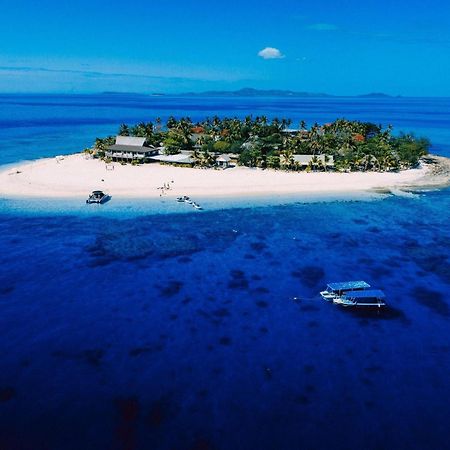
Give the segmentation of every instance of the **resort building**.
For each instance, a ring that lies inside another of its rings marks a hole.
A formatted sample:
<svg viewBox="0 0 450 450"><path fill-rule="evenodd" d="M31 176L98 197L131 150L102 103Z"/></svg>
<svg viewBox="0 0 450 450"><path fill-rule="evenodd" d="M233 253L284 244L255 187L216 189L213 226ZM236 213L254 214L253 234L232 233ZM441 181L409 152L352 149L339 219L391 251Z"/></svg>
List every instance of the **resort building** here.
<svg viewBox="0 0 450 450"><path fill-rule="evenodd" d="M114 145L108 147L105 153L105 156L113 161L122 162L130 162L135 161L144 162L148 162L150 157L158 154L160 149L153 147L145 146L146 137L117 136Z"/></svg>
<svg viewBox="0 0 450 450"><path fill-rule="evenodd" d="M194 151L182 150L180 153L172 155L159 154L149 157L149 162L158 162L162 163L178 165L187 166L193 166L197 162L193 155Z"/></svg>
<svg viewBox="0 0 450 450"><path fill-rule="evenodd" d="M309 137L310 133L308 130L301 129L287 128L283 130L282 129L281 133L292 138L293 137L297 137L302 141L307 141Z"/></svg>
<svg viewBox="0 0 450 450"><path fill-rule="evenodd" d="M294 136L298 134L299 134L300 131L304 131L296 128L286 128L282 130L281 129L281 133L287 135Z"/></svg>
<svg viewBox="0 0 450 450"><path fill-rule="evenodd" d="M231 160L230 156L226 154L221 154L223 155L218 156L216 160L216 165L219 167L224 169L230 167Z"/></svg>
<svg viewBox="0 0 450 450"><path fill-rule="evenodd" d="M280 158L280 162L282 166L293 162L297 166L300 168L315 167L331 168L334 167L334 160L333 156L326 155L320 154L322 155L293 155L291 161L287 160L283 155Z"/></svg>

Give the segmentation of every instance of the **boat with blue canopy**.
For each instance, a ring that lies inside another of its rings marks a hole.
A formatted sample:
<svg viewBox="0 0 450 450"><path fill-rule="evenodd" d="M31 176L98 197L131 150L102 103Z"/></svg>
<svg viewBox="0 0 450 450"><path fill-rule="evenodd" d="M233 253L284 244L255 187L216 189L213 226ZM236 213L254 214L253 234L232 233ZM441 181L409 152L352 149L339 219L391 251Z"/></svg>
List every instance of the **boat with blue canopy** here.
<svg viewBox="0 0 450 450"><path fill-rule="evenodd" d="M383 291L379 290L361 290L357 291L348 291L343 295L332 300L335 303L344 306L364 306L381 307L386 306L385 295Z"/></svg>
<svg viewBox="0 0 450 450"><path fill-rule="evenodd" d="M339 298L347 292L352 291L362 291L371 287L369 284L364 281L360 280L361 281L353 281L339 282L331 283L327 284L326 290L320 292L320 294L325 300L332 301L336 298Z"/></svg>

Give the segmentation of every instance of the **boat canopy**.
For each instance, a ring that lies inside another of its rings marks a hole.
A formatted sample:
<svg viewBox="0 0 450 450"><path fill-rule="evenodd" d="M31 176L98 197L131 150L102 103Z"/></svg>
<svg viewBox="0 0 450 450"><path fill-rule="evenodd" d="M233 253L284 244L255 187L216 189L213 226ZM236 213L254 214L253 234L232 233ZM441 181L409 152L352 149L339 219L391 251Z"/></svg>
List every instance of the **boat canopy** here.
<svg viewBox="0 0 450 450"><path fill-rule="evenodd" d="M361 299L373 298L378 299L384 299L385 295L383 291L379 290L364 290L360 291L352 291L345 293L344 298L349 299L356 299L354 300Z"/></svg>
<svg viewBox="0 0 450 450"><path fill-rule="evenodd" d="M363 281L350 281L346 282L330 283L326 286L333 291L341 291L348 290L361 289L370 288L369 284Z"/></svg>

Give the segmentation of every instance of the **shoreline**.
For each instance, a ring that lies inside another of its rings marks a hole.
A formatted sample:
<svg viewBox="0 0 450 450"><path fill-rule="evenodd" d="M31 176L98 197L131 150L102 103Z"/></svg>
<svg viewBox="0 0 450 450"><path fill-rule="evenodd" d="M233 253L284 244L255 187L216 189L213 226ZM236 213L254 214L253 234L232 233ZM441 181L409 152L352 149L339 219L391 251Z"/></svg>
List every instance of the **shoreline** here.
<svg viewBox="0 0 450 450"><path fill-rule="evenodd" d="M0 196L4 198L80 199L84 200L91 191L99 189L109 193L113 198L173 200L180 196L187 195L191 197L210 199L255 198L296 196L318 198L341 196L349 198L353 195L358 197L392 193L444 188L450 186L450 158L431 155L424 158L419 168L396 172L355 172L347 173L325 172L290 172L239 167L224 170L175 167L156 163L138 166L114 164L114 170L106 170L105 162L94 159L86 159L84 154L79 153L66 156L42 159L34 161L0 167ZM169 185L171 189L161 190L163 184Z"/></svg>

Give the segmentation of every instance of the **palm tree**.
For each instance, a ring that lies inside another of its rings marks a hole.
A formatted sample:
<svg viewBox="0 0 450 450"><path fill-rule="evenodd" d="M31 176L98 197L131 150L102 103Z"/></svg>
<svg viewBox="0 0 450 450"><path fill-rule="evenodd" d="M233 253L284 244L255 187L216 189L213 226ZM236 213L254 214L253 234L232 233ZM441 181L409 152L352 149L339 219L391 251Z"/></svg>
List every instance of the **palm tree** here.
<svg viewBox="0 0 450 450"><path fill-rule="evenodd" d="M178 122L177 121L174 116L170 116L167 121L166 124L166 126L168 129L175 128Z"/></svg>
<svg viewBox="0 0 450 450"><path fill-rule="evenodd" d="M323 169L323 164L321 160L319 159L317 155L314 155L309 162L307 167L311 170L315 171L317 168L322 167Z"/></svg>
<svg viewBox="0 0 450 450"><path fill-rule="evenodd" d="M291 148L287 148L281 151L280 165L284 168L289 169L294 167L295 163L293 150Z"/></svg>
<svg viewBox="0 0 450 450"><path fill-rule="evenodd" d="M177 123L176 128L180 135L182 136L184 144L187 148L191 148L192 146L191 138L193 125L191 119L189 118L183 118Z"/></svg>
<svg viewBox="0 0 450 450"><path fill-rule="evenodd" d="M292 120L290 119L284 119L284 117L281 121L281 130L285 130L286 129L292 124Z"/></svg>
<svg viewBox="0 0 450 450"><path fill-rule="evenodd" d="M372 154L366 154L358 161L358 165L362 165L363 166L363 170L366 171L370 168L373 168L380 167L378 159Z"/></svg>
<svg viewBox="0 0 450 450"><path fill-rule="evenodd" d="M121 136L128 136L130 135L130 131L128 125L126 124L121 124L119 130L118 135Z"/></svg>
<svg viewBox="0 0 450 450"><path fill-rule="evenodd" d="M328 168L328 163L332 162L331 161L331 156L326 154L324 156L324 160L323 167L326 172Z"/></svg>
<svg viewBox="0 0 450 450"><path fill-rule="evenodd" d="M384 171L397 170L399 167L399 161L389 152L387 152L382 155L379 159L379 169Z"/></svg>

